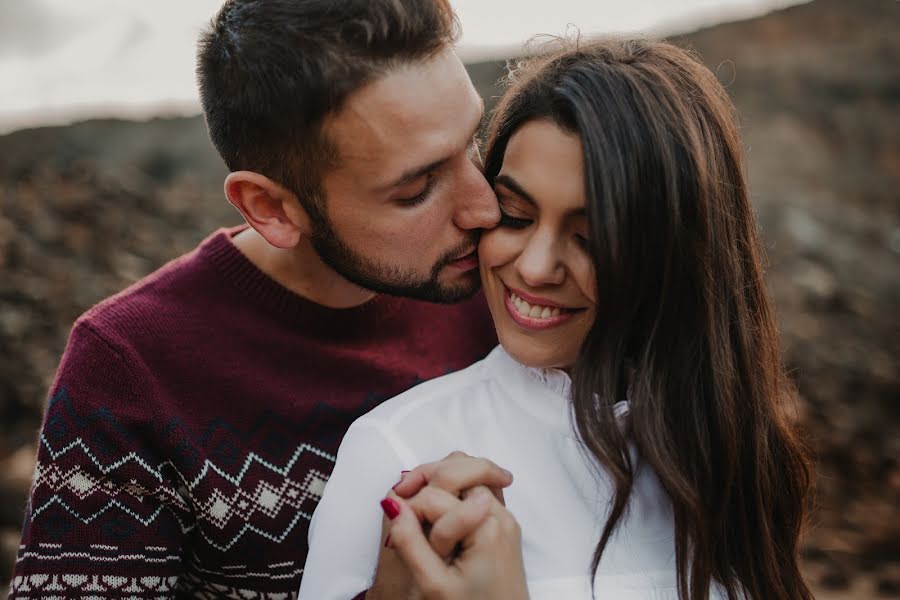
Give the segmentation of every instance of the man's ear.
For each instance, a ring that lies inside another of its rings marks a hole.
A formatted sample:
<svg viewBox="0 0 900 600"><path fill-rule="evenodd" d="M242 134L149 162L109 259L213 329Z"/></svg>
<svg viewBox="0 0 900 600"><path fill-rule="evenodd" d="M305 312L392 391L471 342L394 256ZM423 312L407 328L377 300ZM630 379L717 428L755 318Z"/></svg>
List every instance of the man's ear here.
<svg viewBox="0 0 900 600"><path fill-rule="evenodd" d="M280 184L258 173L247 171L237 171L229 174L225 179L224 190L228 199L243 216L247 223L272 245L279 248L294 248L303 236L308 236L312 234L311 220L296 195Z"/></svg>

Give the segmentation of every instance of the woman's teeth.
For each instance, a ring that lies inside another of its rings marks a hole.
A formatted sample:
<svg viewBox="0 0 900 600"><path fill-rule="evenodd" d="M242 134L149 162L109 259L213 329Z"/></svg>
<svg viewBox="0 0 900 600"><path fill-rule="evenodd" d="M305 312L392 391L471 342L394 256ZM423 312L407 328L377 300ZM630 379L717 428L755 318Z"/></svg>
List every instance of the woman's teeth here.
<svg viewBox="0 0 900 600"><path fill-rule="evenodd" d="M561 309L557 307L552 307L537 305L532 305L515 294L510 291L510 298L518 313L524 316L531 318L546 319L561 315Z"/></svg>

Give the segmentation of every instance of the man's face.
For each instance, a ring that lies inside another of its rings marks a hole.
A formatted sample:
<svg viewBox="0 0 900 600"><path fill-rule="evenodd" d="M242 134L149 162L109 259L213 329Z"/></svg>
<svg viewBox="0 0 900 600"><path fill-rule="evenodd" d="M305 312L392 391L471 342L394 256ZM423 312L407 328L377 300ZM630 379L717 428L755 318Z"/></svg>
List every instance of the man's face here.
<svg viewBox="0 0 900 600"><path fill-rule="evenodd" d="M479 278L476 248L480 229L493 227L500 218L495 196L482 175L480 159L473 139L481 120L483 105L459 59L448 49L430 59L400 66L348 96L342 110L324 121L324 132L338 148L338 165L325 174L322 183L325 200L324 222L320 223L312 243L323 260L345 278L365 288L378 292L440 302L453 302L469 296L479 288Z"/></svg>

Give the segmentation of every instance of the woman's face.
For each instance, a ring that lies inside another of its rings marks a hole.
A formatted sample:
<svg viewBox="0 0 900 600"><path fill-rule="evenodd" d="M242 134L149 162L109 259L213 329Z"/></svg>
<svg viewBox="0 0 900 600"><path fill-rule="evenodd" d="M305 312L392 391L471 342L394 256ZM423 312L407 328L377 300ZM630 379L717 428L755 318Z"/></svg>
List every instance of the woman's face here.
<svg viewBox="0 0 900 600"><path fill-rule="evenodd" d="M501 212L500 225L482 235L479 247L481 277L500 342L509 354L523 364L535 367L569 368L573 365L580 347L594 320L596 296L592 261L586 250L588 227L586 214L581 139L548 120L535 120L525 124L510 138L495 185Z"/></svg>

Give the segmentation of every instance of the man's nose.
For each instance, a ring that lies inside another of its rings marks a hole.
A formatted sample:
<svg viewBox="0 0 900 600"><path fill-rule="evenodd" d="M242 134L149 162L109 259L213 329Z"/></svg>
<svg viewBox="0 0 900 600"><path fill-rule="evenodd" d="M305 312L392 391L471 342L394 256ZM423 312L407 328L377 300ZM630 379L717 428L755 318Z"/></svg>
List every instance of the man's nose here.
<svg viewBox="0 0 900 600"><path fill-rule="evenodd" d="M463 183L460 187L456 211L454 215L454 222L460 229L491 229L496 226L500 218L499 206L496 196L478 166L474 162L466 160L463 169Z"/></svg>

